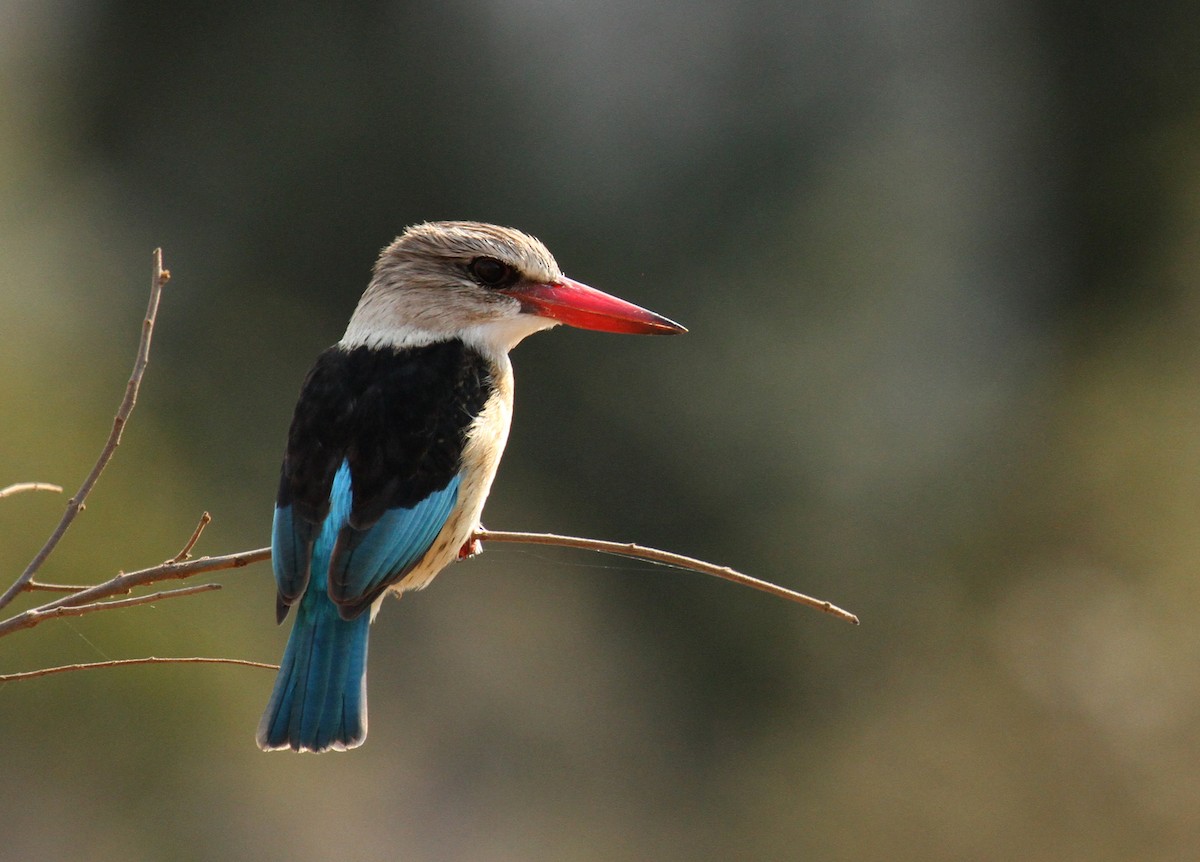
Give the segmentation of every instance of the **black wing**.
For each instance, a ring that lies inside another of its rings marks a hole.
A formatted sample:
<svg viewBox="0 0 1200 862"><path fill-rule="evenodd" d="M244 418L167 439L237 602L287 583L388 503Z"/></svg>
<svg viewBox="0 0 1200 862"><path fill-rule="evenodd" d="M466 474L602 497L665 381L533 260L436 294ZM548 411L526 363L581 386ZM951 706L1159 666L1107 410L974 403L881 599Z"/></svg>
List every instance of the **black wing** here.
<svg viewBox="0 0 1200 862"><path fill-rule="evenodd" d="M468 429L491 395L491 365L481 354L454 339L411 349L331 347L320 356L302 386L289 433L278 492L273 543L280 616L305 592L314 563L322 570L329 595L348 617L360 612L404 571L355 571L354 552L386 513L415 508L433 494L446 488L459 472ZM344 465L350 473L350 496L334 542L320 539L331 510L335 477Z"/></svg>

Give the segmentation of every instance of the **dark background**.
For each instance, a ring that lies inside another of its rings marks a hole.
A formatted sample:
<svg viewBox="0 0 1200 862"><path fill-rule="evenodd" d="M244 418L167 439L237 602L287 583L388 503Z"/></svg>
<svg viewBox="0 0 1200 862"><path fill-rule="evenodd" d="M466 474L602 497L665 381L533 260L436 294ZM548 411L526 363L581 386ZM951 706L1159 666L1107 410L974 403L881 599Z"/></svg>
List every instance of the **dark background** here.
<svg viewBox="0 0 1200 862"><path fill-rule="evenodd" d="M1200 530L1200 8L1194 3L745 1L572 3L467 0L438 4L11 3L0 10L0 482L41 480L76 488L99 451L129 371L156 245L172 272L141 400L116 459L42 577L89 582L173 557L205 509L216 518L197 550L214 555L266 545L280 452L297 386L316 353L339 338L378 251L408 223L461 217L513 225L542 237L569 275L681 320L692 332L679 339L633 339L556 329L517 349L517 409L510 446L485 516L486 525L640 541L713 560L833 600L862 616L858 628L701 576L575 552L497 546L381 612L371 640L371 737L360 751L316 757L258 753L252 739L272 674L221 666L144 667L71 674L0 686L1 844L5 858L533 860L904 859L1190 859L1200 845ZM0 671L146 655L213 655L276 661L283 648L267 566L220 575L223 592L41 626L3 641ZM64 500L40 493L0 501L0 570L14 579L54 526Z"/></svg>

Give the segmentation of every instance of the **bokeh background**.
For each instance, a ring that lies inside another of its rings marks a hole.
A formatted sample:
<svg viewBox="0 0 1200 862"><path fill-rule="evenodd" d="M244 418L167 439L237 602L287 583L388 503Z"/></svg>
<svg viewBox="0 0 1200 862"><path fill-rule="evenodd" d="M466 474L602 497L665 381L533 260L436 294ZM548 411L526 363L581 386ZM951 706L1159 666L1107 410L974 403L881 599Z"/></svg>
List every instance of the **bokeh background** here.
<svg viewBox="0 0 1200 862"><path fill-rule="evenodd" d="M371 644L371 737L360 751L316 757L259 753L252 738L273 675L223 666L144 667L71 674L0 686L0 856L13 859L791 860L1188 859L1200 855L1200 13L1196 3L721 0L583 3L524 0L230 4L13 0L0 6L0 485L37 479L76 488L100 449L129 371L157 245L172 272L141 400L115 460L42 577L86 583L174 556L204 509L216 518L197 550L215 555L265 545L282 444L298 384L316 353L339 338L378 250L408 223L464 217L518 226L545 239L568 273L688 324L685 338L635 339L556 329L518 348L516 421L485 524L644 542L713 560L829 599L861 614L859 628L701 576L569 551L495 546L380 614ZM0 671L146 655L215 655L277 661L283 645L267 566L220 575L223 592L38 627L2 642ZM29 493L0 502L0 572L13 579L57 522L63 498Z"/></svg>

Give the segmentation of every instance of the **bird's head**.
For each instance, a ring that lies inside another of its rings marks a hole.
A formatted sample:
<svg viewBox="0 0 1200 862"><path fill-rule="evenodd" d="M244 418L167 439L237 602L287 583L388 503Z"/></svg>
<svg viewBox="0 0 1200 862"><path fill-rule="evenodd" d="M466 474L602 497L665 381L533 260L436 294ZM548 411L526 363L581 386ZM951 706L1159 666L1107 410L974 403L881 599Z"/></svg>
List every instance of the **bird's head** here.
<svg viewBox="0 0 1200 862"><path fill-rule="evenodd" d="M547 248L537 239L516 230L477 222L431 222L410 227L380 254L370 284L352 318L342 343L387 346L414 346L457 336L505 352L529 334L561 323L585 329L632 334L668 334L685 332L684 328L662 316L565 277Z"/></svg>

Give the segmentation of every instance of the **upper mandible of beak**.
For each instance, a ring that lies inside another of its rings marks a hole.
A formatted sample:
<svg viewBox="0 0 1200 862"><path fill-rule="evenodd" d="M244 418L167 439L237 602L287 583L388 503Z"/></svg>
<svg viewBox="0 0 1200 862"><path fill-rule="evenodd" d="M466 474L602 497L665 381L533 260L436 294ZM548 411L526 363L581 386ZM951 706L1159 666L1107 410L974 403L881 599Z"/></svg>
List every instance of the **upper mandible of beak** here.
<svg viewBox="0 0 1200 862"><path fill-rule="evenodd" d="M675 334L687 332L684 327L658 314L568 278L562 276L553 283L521 283L499 291L519 300L526 311L579 328L605 332L635 334Z"/></svg>

